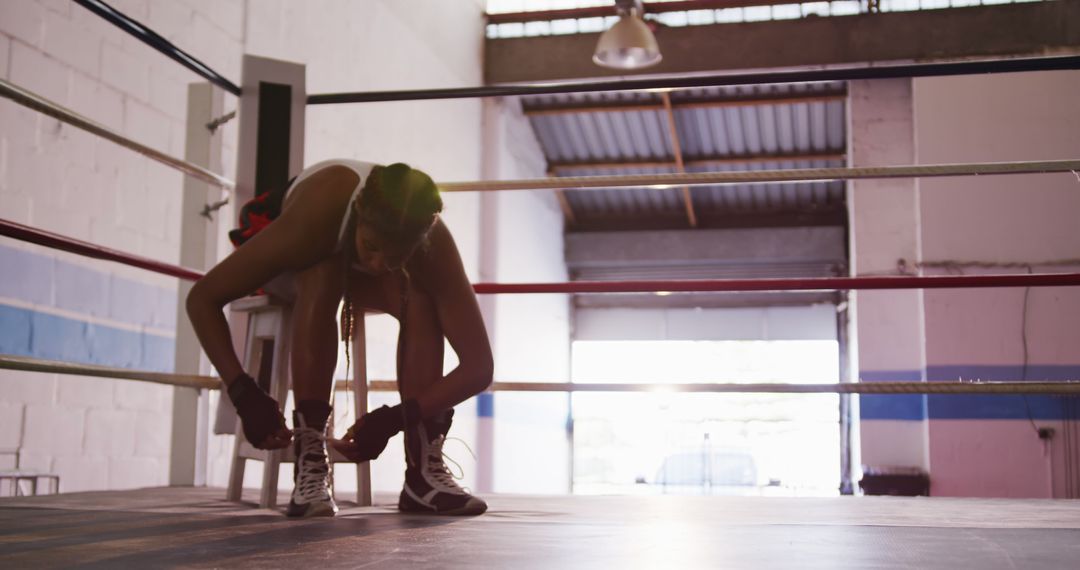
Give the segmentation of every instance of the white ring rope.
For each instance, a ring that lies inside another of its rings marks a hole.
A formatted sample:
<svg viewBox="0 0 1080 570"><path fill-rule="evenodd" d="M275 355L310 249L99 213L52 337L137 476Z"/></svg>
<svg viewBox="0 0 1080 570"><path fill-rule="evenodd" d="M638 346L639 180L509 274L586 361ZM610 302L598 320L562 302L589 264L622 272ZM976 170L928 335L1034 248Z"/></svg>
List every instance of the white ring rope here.
<svg viewBox="0 0 1080 570"><path fill-rule="evenodd" d="M0 78L0 94L22 105L106 139L140 154L225 190L234 190L235 182L202 167L177 158L132 140L100 124L82 116L45 98L24 89Z"/></svg>
<svg viewBox="0 0 1080 570"><path fill-rule="evenodd" d="M142 371L96 365L78 364L59 361L9 355L0 355L0 369L62 374L132 380L199 389L219 389L221 383L216 377Z"/></svg>
<svg viewBox="0 0 1080 570"><path fill-rule="evenodd" d="M716 172L637 175L559 177L496 181L447 182L437 184L442 192L615 188L638 187L674 187L678 186L786 182L817 182L835 180L936 177L1073 172L1080 170L1080 159L1067 160L977 163L868 167L842 167Z"/></svg>
<svg viewBox="0 0 1080 570"><path fill-rule="evenodd" d="M1019 381L930 381L926 382L867 382L800 384L782 383L679 383L675 384L659 383L577 383L555 382L494 382L490 390L498 392L604 392L695 393L789 393L798 394L821 393L864 394L1048 394L1058 395L1080 394L1080 381L1057 381L1051 382ZM395 381L370 381L369 386L370 391L395 392L399 389ZM334 387L338 390L345 390L345 381L339 381Z"/></svg>
<svg viewBox="0 0 1080 570"><path fill-rule="evenodd" d="M1080 394L1080 381L1056 381L1052 382L1024 381L932 381L928 382L871 382L800 384L778 383L683 383L675 384L528 382L495 382L491 389L495 391L553 392L703 392L726 393L832 393L855 394L959 394L963 393L998 394ZM4 369L133 380L200 389L219 389L221 384L217 377L152 372L93 365L76 364L58 361L8 355L0 355L0 369ZM396 381L370 381L368 388L372 391L398 391ZM346 381L337 381L335 390L342 391L346 389Z"/></svg>

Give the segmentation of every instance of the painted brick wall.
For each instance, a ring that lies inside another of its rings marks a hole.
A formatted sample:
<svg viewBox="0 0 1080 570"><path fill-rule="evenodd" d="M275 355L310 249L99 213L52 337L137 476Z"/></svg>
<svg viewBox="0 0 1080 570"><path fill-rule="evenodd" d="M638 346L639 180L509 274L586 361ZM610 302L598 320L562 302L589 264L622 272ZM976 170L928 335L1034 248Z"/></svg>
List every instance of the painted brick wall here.
<svg viewBox="0 0 1080 570"><path fill-rule="evenodd" d="M923 299L922 291L860 291L850 293L852 317L857 326L853 341L853 364L861 381L918 381L923 379L924 349L922 313ZM848 189L852 275L862 276L895 273L898 259L918 260L920 255L919 244L918 187L916 179L850 181ZM900 165L914 163L915 147L912 90L910 79L849 82L849 147L852 166ZM919 395L906 396L870 396L858 397L860 416L860 465L873 469L901 466L928 470L924 397Z"/></svg>
<svg viewBox="0 0 1080 570"><path fill-rule="evenodd" d="M1080 313L1080 294L1072 288L1011 289L859 293L856 304L858 368L862 380L1070 380L1080 376L1080 342L1075 324ZM878 187L859 181L851 195L854 263L857 274L894 271L898 257L911 262L1030 263L1033 271L1076 271L1076 265L1044 265L1039 262L1080 258L1075 219L1080 207L1075 176L1060 174L920 180L908 189L893 187L891 196L877 195ZM953 496L1068 497L1066 456L1080 454L1080 449L1066 449L1062 430L1078 421L1061 398L1036 396L951 396L869 397L861 398L862 459L872 467L915 466L930 470L931 494ZM907 149L913 163L922 164L1067 158L1080 148L1080 106L1074 96L1080 73L1065 72L923 79L907 82L908 109L898 113L884 89L899 82L852 82L852 153L875 158L859 164L889 164L890 157ZM923 274L1026 272L1026 268L925 268ZM1035 428L1052 428L1057 437L1041 440Z"/></svg>
<svg viewBox="0 0 1080 570"><path fill-rule="evenodd" d="M110 4L150 27L238 83L243 52L307 64L309 92L469 86L482 83L483 1L408 0L295 2L282 0L112 0ZM181 176L170 169L6 101L0 101L0 217L167 262L178 261ZM186 84L201 79L75 4L60 0L0 1L0 75L151 146L178 156L183 155ZM0 251L19 269L0 280L0 348L7 352L166 370L172 366L171 339L175 325L176 282L143 272L3 240ZM0 446L23 447L24 466L60 473L64 491L166 484L171 389L129 382L1 372L0 381ZM308 112L305 164L338 156L380 162L406 161L429 172L436 180L469 180L483 176L482 103L478 100L312 107ZM479 201L474 195L446 196L446 216L471 277L479 277ZM392 378L396 324L373 318L369 327L370 373L373 378ZM209 448L208 482L221 486L226 480L232 436L213 436ZM388 458L375 464L375 489L394 490L401 482L400 446L393 444ZM222 129L224 176L235 176L235 122ZM454 434L473 444L475 403L460 406ZM560 218L550 196L524 200L546 220ZM561 252L561 245L552 239L544 261L546 269ZM350 474L341 473L338 489L351 489ZM259 468L252 465L247 484L257 485ZM396 400L395 395L373 397L373 405ZM504 224L498 231L529 239ZM225 96L225 110L235 109L236 98ZM562 331L566 320L554 317L551 326ZM223 219L234 219L231 205L220 212ZM284 468L281 487L288 488L292 479ZM220 238L220 256L228 254L227 240ZM557 262L548 278L561 279ZM349 404L339 397L339 413ZM474 470L468 462L467 485Z"/></svg>
<svg viewBox="0 0 1080 570"><path fill-rule="evenodd" d="M116 145L4 100L0 101L0 217L127 252L173 263L178 261L181 175ZM5 239L0 244L0 352L106 365L168 371L172 369L177 300L175 280L109 263L101 263ZM0 76L139 141L178 157L183 155L187 84L199 78L74 3L62 0L0 2ZM0 447L21 449L22 467L60 474L62 491L126 488L166 484L172 389L136 382L2 371L0 377ZM237 76L242 45L242 0L203 2L116 0L109 4L152 27L227 76ZM224 128L226 156L235 154L235 128ZM235 160L226 160L226 177L235 167Z"/></svg>
<svg viewBox="0 0 1080 570"><path fill-rule="evenodd" d="M1080 101L1074 95L1080 87L1080 72L1068 71L915 80L914 88L918 163L1029 160L1074 158L1080 146ZM931 378L952 378L1076 380L1080 375L1080 291L1076 288L1033 288L1028 292L1017 289L949 290L926 292L926 371ZM1071 173L925 180L920 184L923 259L1031 263L1034 272L1077 271L1080 266L1040 266L1040 261L1080 259L1080 233L1076 232L1080 201L1080 183ZM943 495L1066 497L1063 421L1078 421L1058 397L928 398L932 493ZM1055 429L1056 437L1048 441L1039 438L1033 425ZM963 269L964 272L1026 272L1024 268Z"/></svg>
<svg viewBox="0 0 1080 570"><path fill-rule="evenodd" d="M499 492L564 493L570 489L570 450L568 434L569 398L565 393L498 393L481 397L492 399L479 420L492 422L494 469L492 490ZM570 381L570 298L566 295L503 295L484 300L492 307L494 331L489 331L496 351L495 378L539 382ZM555 282L567 280L563 241L563 215L553 191L488 194L492 211L490 231L498 238L493 241L488 278L496 282ZM516 99L485 101L486 179L518 179L543 177L547 168L543 153Z"/></svg>

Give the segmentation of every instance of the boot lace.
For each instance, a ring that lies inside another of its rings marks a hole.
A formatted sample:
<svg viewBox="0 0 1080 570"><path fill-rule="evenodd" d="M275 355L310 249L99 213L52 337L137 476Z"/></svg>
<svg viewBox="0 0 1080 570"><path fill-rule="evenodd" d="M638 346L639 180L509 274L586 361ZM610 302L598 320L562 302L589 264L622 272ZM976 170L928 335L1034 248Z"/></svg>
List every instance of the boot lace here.
<svg viewBox="0 0 1080 570"><path fill-rule="evenodd" d="M441 491L457 494L471 494L468 488L461 487L457 482L464 477L464 471L461 465L443 451L443 446L447 439L445 435L440 435L430 443L429 456L427 471L430 481L437 486L442 487ZM475 455L465 442L457 438L450 438L462 443L475 460ZM460 474L454 474L446 464L444 460L448 461L456 467Z"/></svg>
<svg viewBox="0 0 1080 570"><path fill-rule="evenodd" d="M329 464L325 448L326 436L320 431L312 428L302 427L293 430L293 434L298 439L299 447L296 459L298 465L295 492L298 497L308 502L325 500L329 498L329 483L330 479Z"/></svg>

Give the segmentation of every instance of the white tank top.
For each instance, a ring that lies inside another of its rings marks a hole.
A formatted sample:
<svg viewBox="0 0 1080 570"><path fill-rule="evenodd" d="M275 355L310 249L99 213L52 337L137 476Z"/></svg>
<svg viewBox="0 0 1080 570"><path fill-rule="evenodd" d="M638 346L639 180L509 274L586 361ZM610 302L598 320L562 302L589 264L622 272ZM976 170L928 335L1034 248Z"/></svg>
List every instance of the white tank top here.
<svg viewBox="0 0 1080 570"><path fill-rule="evenodd" d="M313 174L324 168L335 165L344 166L355 172L359 178L357 185L353 191L341 221L338 234L337 249L342 247L345 232L351 217L353 203L357 200L358 196L375 164L349 159L336 159L319 162L306 168L296 177L293 183L286 191L284 199L288 198L289 193L302 181Z"/></svg>

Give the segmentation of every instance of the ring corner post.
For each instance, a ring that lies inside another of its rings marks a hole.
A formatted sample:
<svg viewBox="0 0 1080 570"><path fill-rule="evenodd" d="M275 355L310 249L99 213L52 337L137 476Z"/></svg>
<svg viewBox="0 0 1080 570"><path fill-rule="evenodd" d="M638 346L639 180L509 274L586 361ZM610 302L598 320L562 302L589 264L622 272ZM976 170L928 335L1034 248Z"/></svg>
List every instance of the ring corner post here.
<svg viewBox="0 0 1080 570"><path fill-rule="evenodd" d="M206 484L207 465L209 398L207 390L176 387L173 391L171 441L168 482L170 486L202 486ZM221 189L190 176L184 176L181 214L180 265L203 272L214 264L217 247L218 219L202 215L206 207L220 200ZM187 120L185 142L185 160L218 173L222 168L222 139L207 128L207 124L224 114L224 91L208 83L191 83L187 92ZM209 365L204 365L200 346L183 306L194 282L181 280L178 287L177 326L175 343L174 372L182 374L202 374Z"/></svg>
<svg viewBox="0 0 1080 570"><path fill-rule="evenodd" d="M306 106L306 68L303 64L244 54L242 65L241 93L237 103L237 118L238 122L236 184L232 200L236 210L254 197L259 189L284 186L290 178L299 174L303 167ZM248 314L240 312L231 312L228 316L234 344L241 355L247 350L245 339L248 326ZM283 347L286 352L284 361L288 367L290 347ZM222 420L219 413L218 425L227 425Z"/></svg>

